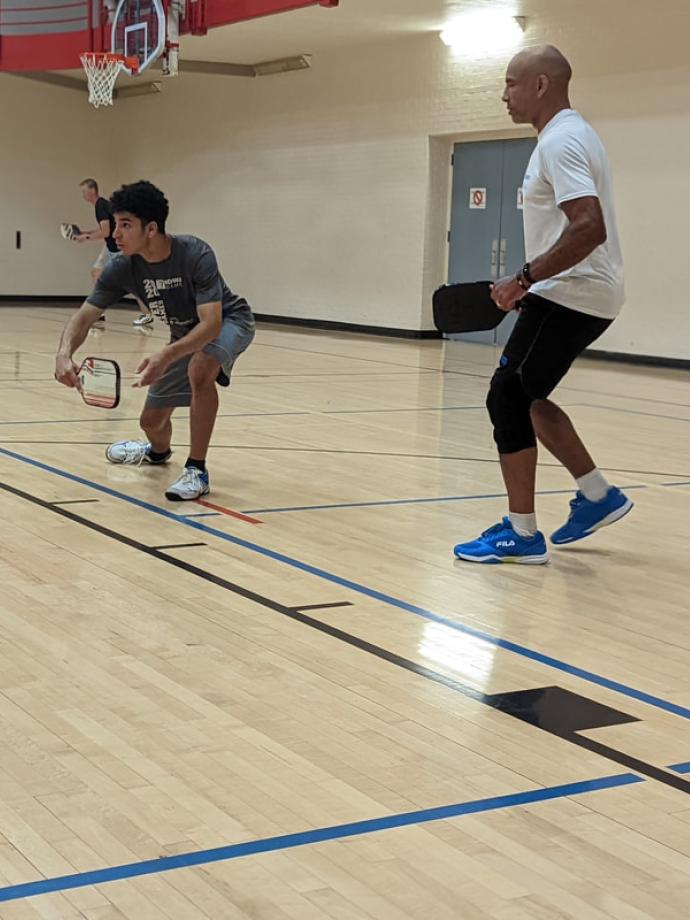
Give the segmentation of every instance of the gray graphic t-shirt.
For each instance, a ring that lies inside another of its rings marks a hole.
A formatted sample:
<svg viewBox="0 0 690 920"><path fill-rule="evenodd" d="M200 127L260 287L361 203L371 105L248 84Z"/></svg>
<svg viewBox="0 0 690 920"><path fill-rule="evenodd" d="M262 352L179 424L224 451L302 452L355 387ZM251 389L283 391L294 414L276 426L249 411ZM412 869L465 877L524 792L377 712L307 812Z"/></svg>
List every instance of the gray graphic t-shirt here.
<svg viewBox="0 0 690 920"><path fill-rule="evenodd" d="M172 247L170 256L162 262L151 263L136 255L131 257L119 253L106 265L87 300L96 307L105 308L115 303L126 294L133 294L146 303L153 314L170 326L172 339L177 339L187 334L199 321L197 306L213 302L221 302L223 317L242 312L251 321L251 312L246 300L230 290L220 274L214 252L209 245L196 236L170 236Z"/></svg>

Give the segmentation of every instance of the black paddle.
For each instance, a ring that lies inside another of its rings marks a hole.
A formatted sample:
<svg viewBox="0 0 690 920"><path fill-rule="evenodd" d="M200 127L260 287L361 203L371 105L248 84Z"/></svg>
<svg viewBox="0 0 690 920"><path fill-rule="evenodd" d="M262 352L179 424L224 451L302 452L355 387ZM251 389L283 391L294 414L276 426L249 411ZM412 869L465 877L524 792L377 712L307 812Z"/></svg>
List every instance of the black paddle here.
<svg viewBox="0 0 690 920"><path fill-rule="evenodd" d="M497 306L491 297L491 282L487 281L447 284L437 289L433 296L433 311L434 323L439 331L452 334L484 331L496 328L507 314Z"/></svg>

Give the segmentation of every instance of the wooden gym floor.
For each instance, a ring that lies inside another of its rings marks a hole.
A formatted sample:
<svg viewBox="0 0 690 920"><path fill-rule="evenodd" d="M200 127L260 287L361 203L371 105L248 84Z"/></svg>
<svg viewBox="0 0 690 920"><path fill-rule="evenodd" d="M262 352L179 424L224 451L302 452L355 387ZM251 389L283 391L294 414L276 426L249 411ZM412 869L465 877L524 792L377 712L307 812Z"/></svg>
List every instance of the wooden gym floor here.
<svg viewBox="0 0 690 920"><path fill-rule="evenodd" d="M163 343L163 329L147 334L131 327L132 312L114 310L81 351L116 358L126 377L122 405L112 413L91 408L52 380L52 356L69 308L21 306L2 308L0 459L2 514L0 618L0 917L106 920L475 920L668 920L687 917L690 891L690 690L687 552L690 503L690 402L686 374L580 361L558 393L613 482L629 490L637 505L627 519L580 544L554 551L548 567L481 567L453 561L452 546L492 524L504 513L505 499L483 402L496 354L482 346L403 341L262 326L223 397L209 465L213 490L206 504L168 504L162 494L186 456L186 411L178 414L171 468L112 467L103 456L109 441L136 436L141 394L129 386L138 359ZM549 533L565 519L572 488L567 475L545 454L538 474L540 527Z"/></svg>

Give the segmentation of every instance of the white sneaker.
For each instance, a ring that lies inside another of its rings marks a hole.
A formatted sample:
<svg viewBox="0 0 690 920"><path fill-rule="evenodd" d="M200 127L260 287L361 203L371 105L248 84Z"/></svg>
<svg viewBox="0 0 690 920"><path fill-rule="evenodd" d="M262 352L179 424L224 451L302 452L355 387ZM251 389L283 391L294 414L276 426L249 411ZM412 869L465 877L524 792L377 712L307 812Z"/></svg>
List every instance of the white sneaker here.
<svg viewBox="0 0 690 920"><path fill-rule="evenodd" d="M172 451L162 460L154 461L150 460L149 455L151 448L150 442L133 440L124 440L110 445L106 450L106 458L112 463L119 464L140 465L143 461L157 465L167 463L172 455Z"/></svg>
<svg viewBox="0 0 690 920"><path fill-rule="evenodd" d="M168 489L165 493L166 498L173 501L188 501L197 499L204 495L208 494L210 490L208 472L202 472L198 469L194 467L185 467L180 476Z"/></svg>
<svg viewBox="0 0 690 920"><path fill-rule="evenodd" d="M141 314L141 315L132 322L133 326L138 327L142 327L150 325L154 323L154 316L150 313Z"/></svg>

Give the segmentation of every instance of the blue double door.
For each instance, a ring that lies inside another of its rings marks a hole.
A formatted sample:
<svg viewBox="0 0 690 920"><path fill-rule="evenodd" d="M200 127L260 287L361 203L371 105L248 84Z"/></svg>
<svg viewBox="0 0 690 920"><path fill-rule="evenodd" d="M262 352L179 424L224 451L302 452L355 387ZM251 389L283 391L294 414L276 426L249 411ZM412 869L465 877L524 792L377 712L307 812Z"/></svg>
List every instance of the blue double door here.
<svg viewBox="0 0 690 920"><path fill-rule="evenodd" d="M453 182L449 258L449 282L460 282L495 279L517 272L524 263L524 243L522 201L522 184L527 165L536 143L533 139L462 143L454 145ZM515 314L510 314L496 330L451 337L464 340L496 345L504 345L515 322Z"/></svg>

